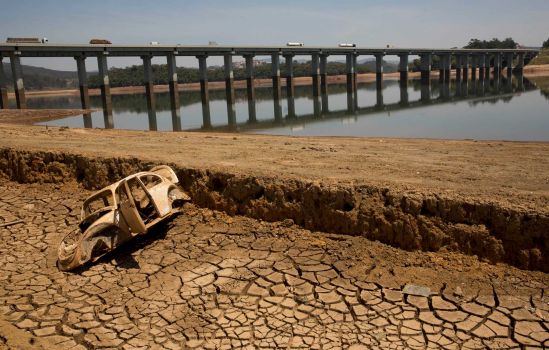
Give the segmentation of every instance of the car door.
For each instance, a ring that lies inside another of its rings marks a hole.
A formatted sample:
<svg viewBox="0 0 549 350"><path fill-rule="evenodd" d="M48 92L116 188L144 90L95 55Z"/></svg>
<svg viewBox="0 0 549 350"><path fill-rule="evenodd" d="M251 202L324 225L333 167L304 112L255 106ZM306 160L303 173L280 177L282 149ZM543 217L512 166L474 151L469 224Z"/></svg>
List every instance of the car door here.
<svg viewBox="0 0 549 350"><path fill-rule="evenodd" d="M135 202L128 185L127 181L123 181L118 187L117 192L118 192L119 208L120 213L124 219L128 226L131 232L132 236L138 234L144 233L146 229L145 225L136 207Z"/></svg>

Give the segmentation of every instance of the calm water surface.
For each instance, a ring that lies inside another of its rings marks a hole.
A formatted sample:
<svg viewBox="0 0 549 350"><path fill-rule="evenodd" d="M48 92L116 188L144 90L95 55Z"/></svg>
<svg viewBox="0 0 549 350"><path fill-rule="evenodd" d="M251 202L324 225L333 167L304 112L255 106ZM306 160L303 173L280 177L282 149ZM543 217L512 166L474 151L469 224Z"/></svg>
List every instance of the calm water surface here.
<svg viewBox="0 0 549 350"><path fill-rule="evenodd" d="M366 136L465 139L542 140L549 141L549 94L537 86L541 84L547 87L549 78L538 78L534 80L518 77L508 78L502 77L488 81L452 81L449 86L441 84L436 80L432 80L430 85L421 85L419 81L410 80L404 89L396 80L385 80L381 89L376 89L376 83L363 83L358 85L356 94L349 96L344 85L328 85L328 96L313 98L312 87L295 87L295 114L288 110L288 104L285 98L280 101L282 108L282 118L275 118L271 88L256 88L257 123L248 122L248 106L246 90L236 90L236 124L232 131L284 135ZM145 94L112 95L114 128L145 130L150 129ZM181 130L203 130L202 106L199 92L181 92L180 96L181 106ZM210 91L211 130L227 130L228 116L224 90ZM86 121L84 116L71 117L43 123L41 125L77 127L106 127L102 111L93 113ZM34 98L28 100L29 108L80 108L79 96ZM156 98L156 121L158 130L174 130L168 93L157 93ZM101 108L100 97L91 97L91 108Z"/></svg>

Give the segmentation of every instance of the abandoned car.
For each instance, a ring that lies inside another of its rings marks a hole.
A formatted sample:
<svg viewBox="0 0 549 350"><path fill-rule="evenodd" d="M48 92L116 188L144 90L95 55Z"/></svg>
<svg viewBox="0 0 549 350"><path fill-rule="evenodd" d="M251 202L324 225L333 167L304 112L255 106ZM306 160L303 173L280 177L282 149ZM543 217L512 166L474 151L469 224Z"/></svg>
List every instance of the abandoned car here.
<svg viewBox="0 0 549 350"><path fill-rule="evenodd" d="M149 171L136 173L98 191L84 201L81 212L81 221L78 228L66 236L62 241L58 250L58 266L60 270L65 271L71 270L88 262L93 262L135 236L145 234L151 227L178 212L185 202L190 201L190 197L177 185L179 181L175 173L170 167L164 165L153 168Z"/></svg>

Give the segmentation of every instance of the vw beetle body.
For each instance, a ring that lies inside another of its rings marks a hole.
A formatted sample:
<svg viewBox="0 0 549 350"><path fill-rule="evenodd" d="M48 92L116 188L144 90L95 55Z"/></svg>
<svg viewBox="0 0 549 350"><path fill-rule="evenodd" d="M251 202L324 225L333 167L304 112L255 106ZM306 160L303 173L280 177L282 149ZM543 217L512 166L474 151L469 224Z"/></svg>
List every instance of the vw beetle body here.
<svg viewBox="0 0 549 350"><path fill-rule="evenodd" d="M151 227L178 212L183 203L191 199L179 188L177 176L169 166L158 166L149 171L136 173L98 191L88 198L83 204L81 214L81 221L78 229L65 236L58 249L58 266L60 270L66 271L71 270L86 263L95 261L102 256L135 236L146 233Z"/></svg>

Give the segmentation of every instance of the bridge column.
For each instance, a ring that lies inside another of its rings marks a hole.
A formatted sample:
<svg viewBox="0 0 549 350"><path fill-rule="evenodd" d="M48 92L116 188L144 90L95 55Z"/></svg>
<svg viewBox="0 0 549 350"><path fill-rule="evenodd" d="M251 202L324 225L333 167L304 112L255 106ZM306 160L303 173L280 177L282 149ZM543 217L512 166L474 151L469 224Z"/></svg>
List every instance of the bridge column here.
<svg viewBox="0 0 549 350"><path fill-rule="evenodd" d="M79 87L81 103L82 109L90 109L90 102L88 88L88 82L86 69L85 62L86 56L77 56L73 58L75 58L77 65L77 70L79 83Z"/></svg>
<svg viewBox="0 0 549 350"><path fill-rule="evenodd" d="M445 73L444 72L444 56L443 54L439 54L437 55L438 59L439 79L439 81L440 83L444 82Z"/></svg>
<svg viewBox="0 0 549 350"><path fill-rule="evenodd" d="M356 53L352 55L353 65L354 72L353 73L353 89L356 95L357 91L357 87L358 69L358 53L357 55Z"/></svg>
<svg viewBox="0 0 549 350"><path fill-rule="evenodd" d="M14 90L16 98L17 108L20 109L26 109L26 98L23 79L23 74L20 59L19 53L16 52L10 56L12 75L13 76Z"/></svg>
<svg viewBox="0 0 549 350"><path fill-rule="evenodd" d="M228 124L230 128L236 127L236 119L235 100L234 79L233 62L233 58L232 54L225 54L224 57L224 66L225 82L226 100L227 106Z"/></svg>
<svg viewBox="0 0 549 350"><path fill-rule="evenodd" d="M514 52L507 52L506 55L506 61L507 75L510 76L512 75L513 65Z"/></svg>
<svg viewBox="0 0 549 350"><path fill-rule="evenodd" d="M422 84L426 84L430 83L430 76L432 60L432 55L429 53L425 54L421 54L420 57L420 62L421 80Z"/></svg>
<svg viewBox="0 0 549 350"><path fill-rule="evenodd" d="M501 55L500 53L496 53L495 55L494 53L494 75L500 75L501 73L501 66L502 62Z"/></svg>
<svg viewBox="0 0 549 350"><path fill-rule="evenodd" d="M274 116L276 121L280 121L282 118L281 93L281 89L280 66L280 57L278 53L277 54L271 54L272 78L273 97L274 107Z"/></svg>
<svg viewBox="0 0 549 350"><path fill-rule="evenodd" d="M318 117L321 113L320 100L320 57L318 53L312 54L311 67L311 72L313 92L313 103L314 115Z"/></svg>
<svg viewBox="0 0 549 350"><path fill-rule="evenodd" d="M375 54L376 62L376 85L380 88L381 88L383 79L383 60L384 54L382 53L377 53L379 54Z"/></svg>
<svg viewBox="0 0 549 350"><path fill-rule="evenodd" d="M468 72L469 70L469 54L466 54L462 56L462 64L463 80L468 80L469 76Z"/></svg>
<svg viewBox="0 0 549 350"><path fill-rule="evenodd" d="M473 81L476 81L477 75L477 68L479 56L475 54L473 55L471 55L471 77Z"/></svg>
<svg viewBox="0 0 549 350"><path fill-rule="evenodd" d="M442 57L444 58L443 62L444 76L444 80L446 84L449 84L451 80L451 54L446 54Z"/></svg>
<svg viewBox="0 0 549 350"><path fill-rule="evenodd" d="M320 55L320 69L321 85L321 89L322 109L323 113L327 113L329 111L328 98L328 85L327 78L328 80L327 67L328 66L327 59L328 55L324 54Z"/></svg>
<svg viewBox="0 0 549 350"><path fill-rule="evenodd" d="M178 88L178 79L176 63L176 52L167 54L168 75L169 89L170 101L172 117L172 123L173 131L181 131L181 123L180 104Z"/></svg>
<svg viewBox="0 0 549 350"><path fill-rule="evenodd" d="M407 85L408 75L408 70L409 72L408 65L409 56L406 52L406 54L399 54L399 61L398 70L400 74L400 84L403 85L403 84Z"/></svg>
<svg viewBox="0 0 549 350"><path fill-rule="evenodd" d="M484 53L485 67L485 73L484 71L485 76L485 80L489 80L490 76L491 64L491 58L489 54L487 52L485 55Z"/></svg>
<svg viewBox="0 0 549 350"><path fill-rule="evenodd" d="M353 112L355 110L354 91L355 93L354 74L355 69L354 64L354 55L350 53L346 55L346 69L347 75L346 73L347 91L347 108L349 112Z"/></svg>
<svg viewBox="0 0 549 350"><path fill-rule="evenodd" d="M90 109L90 102L88 88L88 82L86 69L85 62L86 57L83 55L74 57L76 61L77 65L77 70L79 82L79 87L81 103L82 109ZM93 128L92 122L91 113L86 113L83 115L84 127L87 128Z"/></svg>
<svg viewBox="0 0 549 350"><path fill-rule="evenodd" d="M256 114L256 105L255 86L254 65L253 61L254 55L245 55L246 69L247 93L248 100L248 104L249 122L253 123L257 121Z"/></svg>
<svg viewBox="0 0 549 350"><path fill-rule="evenodd" d="M293 64L293 60L294 54L284 54L285 59L286 69L286 89L287 93L288 113L288 117L292 118L296 116L295 113L294 90L294 81Z"/></svg>
<svg viewBox="0 0 549 350"><path fill-rule="evenodd" d="M354 91L354 85L353 81L354 75L354 65L353 54L347 54L346 57L346 81L347 93L351 95Z"/></svg>
<svg viewBox="0 0 549 350"><path fill-rule="evenodd" d="M203 119L203 128L207 129L211 128L211 118L210 113L209 94L208 79L207 70L207 55L202 55L197 57L199 64L199 74L201 94L202 113Z"/></svg>
<svg viewBox="0 0 549 350"><path fill-rule="evenodd" d="M462 55L458 54L456 54L455 57L455 73L456 79L457 81L461 81L462 73Z"/></svg>
<svg viewBox="0 0 549 350"><path fill-rule="evenodd" d="M0 109L8 109L9 107L9 103L7 89L7 80L2 61L3 58L0 54Z"/></svg>
<svg viewBox="0 0 549 350"><path fill-rule="evenodd" d="M517 63L514 69L514 71L518 73L522 73L524 66L524 53L521 52L517 54Z"/></svg>
<svg viewBox="0 0 549 350"><path fill-rule="evenodd" d="M484 54L481 54L477 56L478 74L478 76L479 80L483 80L484 78L485 63L485 59Z"/></svg>
<svg viewBox="0 0 549 350"><path fill-rule="evenodd" d="M152 56L146 55L142 56L144 72L144 81L146 96L148 110L148 114L149 130L155 131L158 129L157 124L156 110L156 106L154 90L154 83L151 59L152 61Z"/></svg>
<svg viewBox="0 0 549 350"><path fill-rule="evenodd" d="M105 53L97 55L98 64L98 68L100 81L100 87L103 112L105 128L114 128L114 125L112 109L112 100L110 88L110 82L108 74L108 70L107 57Z"/></svg>

